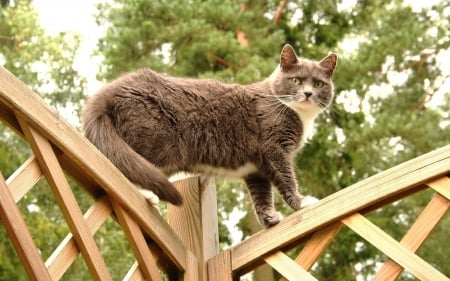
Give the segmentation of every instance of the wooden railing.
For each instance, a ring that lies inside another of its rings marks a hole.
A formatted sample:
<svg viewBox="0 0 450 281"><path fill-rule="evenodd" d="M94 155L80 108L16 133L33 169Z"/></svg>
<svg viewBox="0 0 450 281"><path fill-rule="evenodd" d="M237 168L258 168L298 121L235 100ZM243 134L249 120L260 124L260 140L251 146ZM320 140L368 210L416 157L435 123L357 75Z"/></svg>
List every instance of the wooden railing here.
<svg viewBox="0 0 450 281"><path fill-rule="evenodd" d="M450 280L446 276L414 253L444 216L450 205L450 146L444 147L385 171L322 199L319 203L301 210L284 219L279 225L260 232L231 248L219 253L217 219L216 192L211 180L197 176L190 176L174 183L185 196L185 204L180 208L169 206L167 222L134 188L132 184L91 144L80 133L61 118L20 81L5 69L0 69L0 119L16 133L26 140L34 154L6 180L0 175L0 218L31 280L59 280L81 253L93 280L110 280L122 277L112 276L93 237L109 216L119 223L132 249L136 262L125 276L123 280L238 280L243 275L264 263L268 264L288 280L317 280L309 271L338 233L344 224L377 248L389 258L373 280L395 280L404 269L422 280ZM45 177L70 230L70 234L61 243L50 257L44 262L16 203L35 186L41 177ZM436 193L401 241L397 241L380 229L367 218L367 214L397 200L429 188ZM81 209L65 177L65 173L75 180L95 201L83 215ZM293 261L285 251L303 245L299 255Z"/></svg>

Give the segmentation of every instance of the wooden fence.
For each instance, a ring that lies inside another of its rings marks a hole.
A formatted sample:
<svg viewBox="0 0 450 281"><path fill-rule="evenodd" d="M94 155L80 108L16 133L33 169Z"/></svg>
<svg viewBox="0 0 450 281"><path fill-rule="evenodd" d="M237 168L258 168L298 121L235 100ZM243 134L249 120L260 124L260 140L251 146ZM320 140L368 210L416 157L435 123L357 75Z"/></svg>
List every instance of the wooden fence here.
<svg viewBox="0 0 450 281"><path fill-rule="evenodd" d="M191 281L200 280L223 281L239 280L241 276L265 263L272 267L288 280L317 280L309 271L344 225L348 227L389 257L372 280L395 280L404 269L421 280L448 280L450 279L415 253L446 213L450 205L450 145L429 153L385 171L324 198L318 203L294 213L272 228L262 231L233 247L221 252L219 250L216 197L213 181L197 176L191 176L174 183L184 195L185 203L181 208L169 206L167 221L135 190L130 182L88 141L20 81L5 69L0 67L0 119L31 146L34 155L26 161L6 181L0 172L0 218L31 280L59 280L81 253L93 280L121 280L121 276L112 276L93 236L110 216L119 223L132 249L136 262L122 280L179 280ZM44 262L16 203L33 188L41 177L45 177L70 230L70 234L64 239L49 258ZM365 215L386 205L425 189L431 189L435 194L421 214L411 226L401 241L397 241L370 221ZM84 215L66 178L66 174L76 181L95 201ZM294 261L287 255L287 251L302 245L302 249Z"/></svg>

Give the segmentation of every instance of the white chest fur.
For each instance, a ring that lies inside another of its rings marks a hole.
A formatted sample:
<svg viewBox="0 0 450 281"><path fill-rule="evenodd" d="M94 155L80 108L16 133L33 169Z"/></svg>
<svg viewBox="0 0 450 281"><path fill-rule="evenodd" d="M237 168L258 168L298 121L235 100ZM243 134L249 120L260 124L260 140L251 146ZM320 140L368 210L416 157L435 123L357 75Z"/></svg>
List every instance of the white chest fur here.
<svg viewBox="0 0 450 281"><path fill-rule="evenodd" d="M314 125L314 121L317 115L310 115L305 113L297 112L302 122L303 126L303 130L302 143L304 143L312 136Z"/></svg>

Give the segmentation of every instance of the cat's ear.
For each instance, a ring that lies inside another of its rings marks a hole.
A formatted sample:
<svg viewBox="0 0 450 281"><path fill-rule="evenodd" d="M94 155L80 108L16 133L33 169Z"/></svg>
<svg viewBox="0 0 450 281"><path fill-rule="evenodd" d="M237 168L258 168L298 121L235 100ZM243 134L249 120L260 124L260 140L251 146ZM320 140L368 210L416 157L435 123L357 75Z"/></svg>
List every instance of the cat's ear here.
<svg viewBox="0 0 450 281"><path fill-rule="evenodd" d="M283 47L280 58L280 65L282 70L288 70L290 69L292 65L296 64L298 61L297 55L296 55L295 51L291 45L287 44Z"/></svg>
<svg viewBox="0 0 450 281"><path fill-rule="evenodd" d="M322 66L327 74L328 75L331 77L336 66L337 60L337 55L332 53L333 54L330 54L319 62L320 66Z"/></svg>

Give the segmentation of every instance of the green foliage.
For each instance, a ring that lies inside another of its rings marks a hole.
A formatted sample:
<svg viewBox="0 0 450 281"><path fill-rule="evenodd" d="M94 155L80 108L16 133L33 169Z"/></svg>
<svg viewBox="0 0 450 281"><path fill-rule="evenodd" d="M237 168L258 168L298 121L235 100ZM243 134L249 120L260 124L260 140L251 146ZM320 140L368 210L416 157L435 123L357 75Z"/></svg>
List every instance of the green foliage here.
<svg viewBox="0 0 450 281"><path fill-rule="evenodd" d="M275 27L265 15L267 5L266 1L235 1L231 2L217 1L182 1L117 1L99 5L100 12L97 20L110 26L99 44L99 51L105 58L101 78L111 79L123 72L145 66L177 75L196 77L218 77L223 80L230 81L246 82L261 79L271 72L278 56L273 50L278 50L280 45L285 40L281 30ZM247 39L252 44L247 48L242 46L236 39L238 32L244 32Z"/></svg>
<svg viewBox="0 0 450 281"><path fill-rule="evenodd" d="M80 100L82 99L85 86L85 81L72 66L80 41L78 35L67 33L62 33L55 36L46 35L39 23L39 18L30 1L24 0L17 0L10 6L0 9L0 63L36 92L42 96L46 101L59 110L66 109L72 109L71 115L78 115L81 108Z"/></svg>
<svg viewBox="0 0 450 281"><path fill-rule="evenodd" d="M449 52L450 44L449 0L444 0L431 7L418 11L398 0L357 1L353 7L345 8L340 1L319 0L289 1L278 21L274 21L280 1L270 0L207 1L191 0L168 1L117 0L101 2L96 21L107 28L98 45L98 51L104 58L99 77L105 80L113 79L124 72L145 66L174 75L196 77L213 77L223 81L244 83L264 79L275 68L281 48L285 43L293 43L299 55L319 60L331 50L339 55L338 67L335 73L336 101L328 113L321 116L317 122L315 135L296 159L297 172L301 192L322 198L376 173L436 148L450 143L450 95L445 95L436 103L442 84L449 74L442 69L444 52ZM28 0L1 1L0 18L0 62L57 109L73 110L69 115L78 115L85 82L72 67L79 41L78 36L71 34L47 36L39 25L37 14ZM318 280L353 280L357 277L364 279L371 275L376 263L386 258L347 228L343 229L313 270ZM23 214L47 257L54 246L49 241L59 241L67 232L67 227L45 183L41 182L20 205ZM221 246L225 248L232 242L233 234L224 222L232 219L231 214L237 211L245 215L238 224L245 237L259 230L242 182L218 180L218 188ZM370 219L398 240L432 196L428 191L406 199L371 214ZM0 130L0 169L7 178L30 154L29 148L1 125ZM129 247L112 220L95 237L111 264L129 265ZM447 216L418 253L450 277L446 261L447 251L441 245L450 244L448 232L450 222ZM27 280L4 231L0 227L0 252L8 254L0 256L0 280ZM87 279L85 263L80 258L65 276L63 280ZM86 208L91 201L71 182L76 198ZM292 212L278 197L277 206L286 216ZM113 266L114 278L121 278L125 267ZM358 45L352 49L345 47L348 41ZM40 212L32 211L34 204L41 207ZM400 280L412 280L405 273ZM429 98L436 104L430 107Z"/></svg>
<svg viewBox="0 0 450 281"><path fill-rule="evenodd" d="M98 21L110 25L99 46L99 51L105 58L101 78L112 79L122 72L145 66L172 74L195 77L214 77L223 81L246 82L262 79L271 72L277 62L279 50L287 42L293 44L301 56L320 60L329 50L339 54L338 68L335 73L336 101L328 114L320 117L316 127L316 133L296 160L301 191L321 198L376 173L450 142L449 97L444 97L439 106L431 107L426 103L427 97L439 91L443 75L438 54L449 49L448 0L424 10L416 11L401 1L357 1L352 8L345 8L340 1L289 1L278 23L273 22L279 1L236 1L231 2L209 1L135 1L120 1L101 5ZM367 245L352 231L344 228L314 271L319 280L351 280L357 275L368 276L372 273L374 263L383 259L375 249ZM236 208L248 213L239 224L245 237L258 230L248 204L242 202L242 184L222 180L218 185L220 215L225 220L229 219L230 211ZM424 205L426 201L407 198L395 207L387 207L376 213L375 219L382 228L395 229L399 221L391 218L404 217L408 225ZM354 40L358 45L353 51L343 50L343 43ZM222 241L229 242L230 233L222 234L226 227L220 227ZM240 32L244 32L248 42L248 46L238 39ZM281 201L278 206L287 214L291 212ZM432 254L433 249L424 247L424 252ZM445 232L437 235L445 240ZM361 270L354 269L359 265L365 265Z"/></svg>

